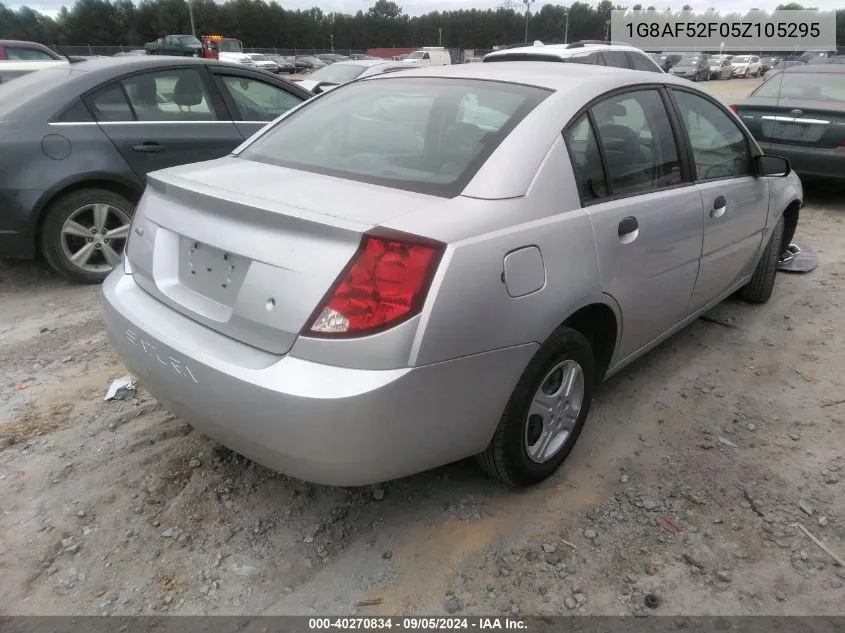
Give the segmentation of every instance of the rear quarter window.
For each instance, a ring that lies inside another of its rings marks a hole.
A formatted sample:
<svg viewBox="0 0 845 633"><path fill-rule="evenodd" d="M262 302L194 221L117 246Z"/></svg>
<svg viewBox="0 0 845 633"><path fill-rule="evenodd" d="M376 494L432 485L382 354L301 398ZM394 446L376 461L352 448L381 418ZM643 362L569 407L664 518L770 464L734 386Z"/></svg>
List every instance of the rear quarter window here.
<svg viewBox="0 0 845 633"><path fill-rule="evenodd" d="M542 88L489 81L437 78L401 78L391 77L347 84L328 93L280 121L241 152L239 158L331 176L446 197L457 196L478 170L517 124L552 92Z"/></svg>

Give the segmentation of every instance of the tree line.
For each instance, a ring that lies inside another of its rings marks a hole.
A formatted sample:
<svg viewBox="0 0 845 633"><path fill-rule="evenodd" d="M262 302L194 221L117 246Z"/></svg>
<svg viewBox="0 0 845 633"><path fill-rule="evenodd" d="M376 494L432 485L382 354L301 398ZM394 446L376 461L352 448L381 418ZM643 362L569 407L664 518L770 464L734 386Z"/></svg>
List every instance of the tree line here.
<svg viewBox="0 0 845 633"><path fill-rule="evenodd" d="M412 17L404 13L399 5L389 0L378 0L367 10L355 14L325 13L317 7L306 10L287 10L274 0L229 0L222 4L209 0L190 0L197 34L218 34L239 39L248 47L301 48L365 50L376 47L409 47L442 45L447 47L489 49L497 45L522 42L525 36L526 14L508 8L435 12ZM136 46L169 33L190 33L190 15L187 0L141 0L137 5L131 0L77 0L70 8L64 6L55 19L24 6L13 11L0 2L0 38L31 40L49 45ZM612 0L602 0L595 6L578 0L567 7L547 4L528 15L528 39L552 43L585 39L603 39L607 36L606 24L614 7ZM837 12L838 46L845 46L845 9ZM632 10L654 10L638 4ZM803 8L793 3L777 8Z"/></svg>

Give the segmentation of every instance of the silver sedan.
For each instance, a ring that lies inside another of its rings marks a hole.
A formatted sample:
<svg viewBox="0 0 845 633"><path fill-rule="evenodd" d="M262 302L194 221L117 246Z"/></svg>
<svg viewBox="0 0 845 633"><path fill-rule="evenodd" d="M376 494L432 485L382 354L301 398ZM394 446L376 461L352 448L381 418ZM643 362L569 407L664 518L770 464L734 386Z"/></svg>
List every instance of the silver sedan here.
<svg viewBox="0 0 845 633"><path fill-rule="evenodd" d="M773 290L777 260L795 231L803 193L786 159L765 155L734 113L683 79L605 67L534 62L425 67L348 83L292 110L225 158L153 172L135 214L124 262L103 284L105 319L110 342L149 392L209 436L273 469L322 484L364 485L396 478L473 455L490 475L514 485L531 485L553 474L573 448L587 418L596 386L735 291L750 302L766 302Z"/></svg>

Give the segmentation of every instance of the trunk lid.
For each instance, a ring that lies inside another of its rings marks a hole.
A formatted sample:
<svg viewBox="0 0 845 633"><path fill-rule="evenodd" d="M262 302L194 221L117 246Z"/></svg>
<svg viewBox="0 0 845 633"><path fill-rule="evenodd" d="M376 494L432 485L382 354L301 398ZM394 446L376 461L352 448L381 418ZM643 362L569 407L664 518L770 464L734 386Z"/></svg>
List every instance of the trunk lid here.
<svg viewBox="0 0 845 633"><path fill-rule="evenodd" d="M365 231L388 220L438 202L438 198L231 158L174 168L148 175L148 187L139 205L127 249L127 259L137 283L154 297L195 321L239 341L278 355L287 352L327 291L353 256Z"/></svg>
<svg viewBox="0 0 845 633"><path fill-rule="evenodd" d="M821 148L835 148L845 142L845 110L835 108L835 104L825 101L796 101L785 99L778 101L768 98L757 98L751 97L736 106L736 112L752 134L759 142L792 145L811 146Z"/></svg>

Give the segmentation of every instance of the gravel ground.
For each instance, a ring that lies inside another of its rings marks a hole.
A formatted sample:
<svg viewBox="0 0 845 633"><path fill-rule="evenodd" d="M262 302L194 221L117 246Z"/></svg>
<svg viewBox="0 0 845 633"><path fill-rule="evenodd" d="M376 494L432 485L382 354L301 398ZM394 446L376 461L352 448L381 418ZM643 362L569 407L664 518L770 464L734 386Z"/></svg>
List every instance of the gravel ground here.
<svg viewBox="0 0 845 633"><path fill-rule="evenodd" d="M508 490L484 478L468 461L374 488L338 489L310 485L272 473L210 441L155 403L142 389L125 403L102 400L109 381L126 373L103 337L97 288L68 285L37 263L0 261L0 614L304 614L308 613L379 614L835 614L845 612L842 593L845 571L798 529L797 523L845 557L845 362L840 312L845 298L845 204L840 193L810 187L796 240L817 250L822 264L809 275L780 274L773 299L761 308L730 300L601 387L585 431L563 470L531 491ZM710 82L728 100L748 82Z"/></svg>

